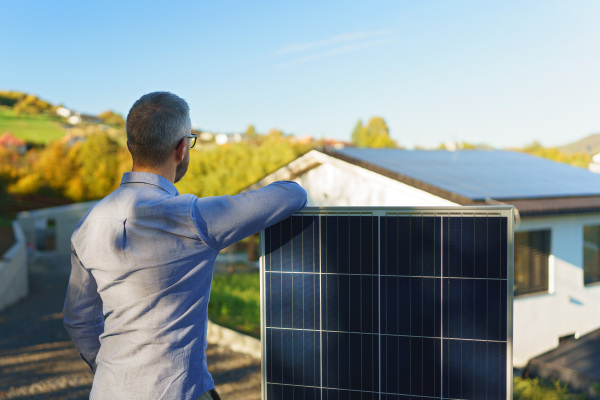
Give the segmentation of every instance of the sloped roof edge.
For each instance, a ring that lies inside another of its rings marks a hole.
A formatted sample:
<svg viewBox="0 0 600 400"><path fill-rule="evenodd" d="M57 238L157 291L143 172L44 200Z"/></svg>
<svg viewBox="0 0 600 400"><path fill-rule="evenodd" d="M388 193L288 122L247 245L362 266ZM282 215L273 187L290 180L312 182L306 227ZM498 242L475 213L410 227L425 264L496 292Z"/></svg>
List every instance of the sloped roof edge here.
<svg viewBox="0 0 600 400"><path fill-rule="evenodd" d="M484 203L450 192L440 188L401 174L394 172L364 161L355 159L325 148L317 150L329 156L352 164L405 184L427 192L444 199L463 205L480 205Z"/></svg>
<svg viewBox="0 0 600 400"><path fill-rule="evenodd" d="M296 159L260 180L246 189L247 190L255 190L265 186L273 182L281 180L292 180L321 165L325 162L325 158L317 150L310 150L310 151L300 156Z"/></svg>

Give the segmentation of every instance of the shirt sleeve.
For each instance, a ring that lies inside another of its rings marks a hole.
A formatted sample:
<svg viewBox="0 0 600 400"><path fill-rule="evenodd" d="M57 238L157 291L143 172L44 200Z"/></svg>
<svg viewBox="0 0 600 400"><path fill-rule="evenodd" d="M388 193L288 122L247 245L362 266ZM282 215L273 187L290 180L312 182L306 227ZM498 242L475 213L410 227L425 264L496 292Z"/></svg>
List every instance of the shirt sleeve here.
<svg viewBox="0 0 600 400"><path fill-rule="evenodd" d="M104 331L104 319L102 313L102 302L98 293L96 282L92 275L81 263L75 251L72 249L71 262L71 273L65 301L63 309L64 323L65 328L75 346L78 350L82 358L95 373L96 367L96 356L100 347L99 335Z"/></svg>
<svg viewBox="0 0 600 400"><path fill-rule="evenodd" d="M307 202L307 196L305 190L295 182L287 181L278 181L258 190L250 191L234 196L224 196L198 199L193 210L194 218L201 235L210 247L218 251L232 244L265 228L283 220L304 207Z"/></svg>

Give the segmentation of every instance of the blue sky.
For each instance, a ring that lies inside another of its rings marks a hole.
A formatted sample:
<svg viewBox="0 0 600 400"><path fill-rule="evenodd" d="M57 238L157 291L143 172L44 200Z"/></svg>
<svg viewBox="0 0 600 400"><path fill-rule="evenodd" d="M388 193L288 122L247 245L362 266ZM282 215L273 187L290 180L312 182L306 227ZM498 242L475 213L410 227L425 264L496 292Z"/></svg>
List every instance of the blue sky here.
<svg viewBox="0 0 600 400"><path fill-rule="evenodd" d="M432 147L449 140L489 144L497 147L522 146L537 139L547 146L565 144L600 131L600 1L416 1L305 1L301 2L235 1L165 1L121 2L0 0L0 63L1 89L26 91L84 113L96 114L110 108L125 115L133 102L143 94L155 90L169 90L185 98L191 106L193 126L217 132L241 132L252 122L260 133L276 127L294 135L348 139L357 120L381 115L388 123L392 138L407 149L416 146Z"/></svg>

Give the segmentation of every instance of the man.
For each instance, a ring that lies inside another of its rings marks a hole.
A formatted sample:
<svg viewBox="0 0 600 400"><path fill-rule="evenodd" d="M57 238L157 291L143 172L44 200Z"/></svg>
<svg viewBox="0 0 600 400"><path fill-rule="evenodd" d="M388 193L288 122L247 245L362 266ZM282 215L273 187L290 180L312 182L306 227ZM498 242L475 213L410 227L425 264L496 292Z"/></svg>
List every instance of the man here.
<svg viewBox="0 0 600 400"><path fill-rule="evenodd" d="M197 137L192 136L188 105L184 100L168 92L156 92L142 96L130 109L126 122L128 145L133 161L133 171L124 174L119 188L94 206L80 221L72 236L72 269L64 307L64 325L81 356L95 373L90 399L218 399L212 378L207 369L206 355L207 309L215 259L221 249L289 216L306 205L306 192L294 182L277 182L259 190L230 197L199 198L193 195L180 195L174 185L187 171L189 152Z"/></svg>

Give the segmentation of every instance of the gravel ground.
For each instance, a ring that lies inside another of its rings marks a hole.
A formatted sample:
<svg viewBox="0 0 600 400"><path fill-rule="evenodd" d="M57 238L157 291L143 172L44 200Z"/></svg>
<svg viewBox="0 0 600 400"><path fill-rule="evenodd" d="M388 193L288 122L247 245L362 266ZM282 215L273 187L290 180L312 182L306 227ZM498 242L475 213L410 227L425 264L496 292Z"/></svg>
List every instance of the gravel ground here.
<svg viewBox="0 0 600 400"><path fill-rule="evenodd" d="M69 261L50 256L41 256L30 267L30 296L0 313L0 399L87 399L93 379L93 375L87 366L79 357L62 326L62 307L68 279ZM212 374L218 391L223 399L256 400L260 398L260 361L247 355L233 352L223 346L209 345L207 352L209 370Z"/></svg>

